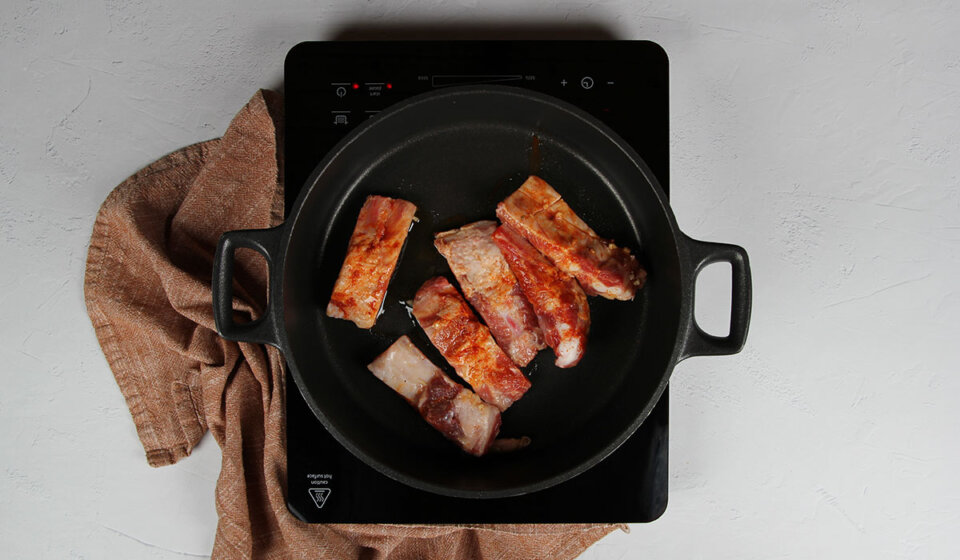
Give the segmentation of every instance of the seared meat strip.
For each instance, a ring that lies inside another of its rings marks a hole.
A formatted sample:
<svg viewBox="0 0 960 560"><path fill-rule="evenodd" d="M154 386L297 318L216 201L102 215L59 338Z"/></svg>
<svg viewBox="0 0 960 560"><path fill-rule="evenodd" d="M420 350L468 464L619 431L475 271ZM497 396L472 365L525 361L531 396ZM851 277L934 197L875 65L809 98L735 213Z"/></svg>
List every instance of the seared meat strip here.
<svg viewBox="0 0 960 560"><path fill-rule="evenodd" d="M556 354L555 364L562 368L571 367L577 364L583 356L590 324L590 314L586 295L576 280L554 266L516 231L506 226L500 226L492 237L510 266L520 286L535 312L548 344Z"/></svg>
<svg viewBox="0 0 960 560"><path fill-rule="evenodd" d="M358 327L368 329L374 325L383 303L386 292L416 212L416 206L407 201L372 195L367 198L361 210L349 243L348 250L326 310L327 316L353 321Z"/></svg>
<svg viewBox="0 0 960 560"><path fill-rule="evenodd" d="M465 297L479 314L500 346L519 367L526 366L545 345L535 314L521 291L517 281L491 237L498 225L493 221L479 221L457 229L440 233L435 236L434 245L447 261L459 284Z"/></svg>
<svg viewBox="0 0 960 560"><path fill-rule="evenodd" d="M414 299L413 314L432 342L460 376L472 386L474 390L483 400L496 406L503 412L529 389L530 383L496 343L488 330L478 319L459 293L445 277L435 277L424 283L418 291Z"/></svg>
<svg viewBox="0 0 960 560"><path fill-rule="evenodd" d="M486 453L497 434L501 424L500 411L494 406L483 402L476 394L449 378L425 356L416 347L407 336L402 336L367 367L372 373L414 406L428 423L449 439L455 442L466 452L478 456Z"/></svg>
<svg viewBox="0 0 960 560"><path fill-rule="evenodd" d="M577 279L585 291L591 295L599 295L607 299L632 300L646 279L646 271L641 268L636 258L625 248L618 247L611 241L600 238L583 220L579 218L561 197L545 180L531 175L521 187L498 205L496 213L500 220L520 233L558 268Z"/></svg>

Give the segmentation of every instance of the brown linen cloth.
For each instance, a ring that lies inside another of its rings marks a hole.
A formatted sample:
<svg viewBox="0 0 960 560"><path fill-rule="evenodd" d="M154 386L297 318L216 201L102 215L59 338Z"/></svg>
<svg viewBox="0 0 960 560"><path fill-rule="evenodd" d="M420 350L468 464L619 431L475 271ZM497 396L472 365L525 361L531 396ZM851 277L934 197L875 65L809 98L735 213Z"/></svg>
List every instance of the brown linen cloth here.
<svg viewBox="0 0 960 560"><path fill-rule="evenodd" d="M212 558L247 559L440 559L573 558L617 526L609 525L313 525L301 523L285 509L284 375L282 358L275 348L223 340L215 333L210 285L213 255L219 236L227 230L271 227L283 221L282 164L277 144L282 134L281 98L273 92L259 91L237 115L222 138L196 144L166 156L127 179L108 196L97 217L90 244L85 279L86 304L99 341L129 407L150 466L169 465L188 455L208 428L221 448L223 461L215 492L219 519ZM234 308L238 317L252 318L265 304L266 271L261 258L247 251L237 253Z"/></svg>

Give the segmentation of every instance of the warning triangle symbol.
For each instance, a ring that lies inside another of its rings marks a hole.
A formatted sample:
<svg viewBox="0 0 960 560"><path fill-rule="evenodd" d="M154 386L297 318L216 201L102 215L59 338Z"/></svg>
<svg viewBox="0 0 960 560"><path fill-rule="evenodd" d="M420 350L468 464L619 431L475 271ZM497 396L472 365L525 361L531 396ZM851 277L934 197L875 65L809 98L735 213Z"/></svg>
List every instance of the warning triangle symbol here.
<svg viewBox="0 0 960 560"><path fill-rule="evenodd" d="M309 493L317 508L323 508L324 505L331 492L331 488L309 488Z"/></svg>

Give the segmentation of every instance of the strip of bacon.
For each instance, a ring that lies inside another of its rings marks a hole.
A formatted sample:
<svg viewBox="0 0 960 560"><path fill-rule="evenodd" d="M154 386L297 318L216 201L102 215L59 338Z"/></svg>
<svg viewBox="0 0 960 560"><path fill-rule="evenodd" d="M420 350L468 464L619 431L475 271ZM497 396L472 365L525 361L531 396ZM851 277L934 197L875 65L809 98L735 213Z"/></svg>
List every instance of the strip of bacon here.
<svg viewBox="0 0 960 560"><path fill-rule="evenodd" d="M491 237L498 224L493 221L479 221L454 230L440 233L435 236L434 245L447 261L461 288L465 297L479 314L500 346L519 367L526 366L545 345L536 317L503 256Z"/></svg>
<svg viewBox="0 0 960 560"><path fill-rule="evenodd" d="M368 329L374 325L381 309L387 290L416 211L416 206L408 201L373 195L365 200L349 242L348 250L326 310L328 316L352 321L360 328Z"/></svg>
<svg viewBox="0 0 960 560"><path fill-rule="evenodd" d="M590 314L586 295L577 281L553 265L517 232L507 226L501 226L494 232L493 239L509 264L520 286L535 312L548 344L556 354L555 364L563 369L578 364L584 353L590 324Z"/></svg>
<svg viewBox="0 0 960 560"><path fill-rule="evenodd" d="M483 402L476 394L449 378L425 356L416 347L407 336L402 336L367 367L375 376L407 400L429 424L468 453L480 456L487 452L499 431L501 423L500 411L494 406Z"/></svg>
<svg viewBox="0 0 960 560"><path fill-rule="evenodd" d="M480 398L498 407L501 411L505 410L529 389L530 383L496 343L487 328L480 322L459 293L445 277L435 277L424 283L415 296L412 312L431 341L462 378L469 383Z"/></svg>
<svg viewBox="0 0 960 560"><path fill-rule="evenodd" d="M520 188L499 204L496 213L500 220L520 233L558 268L577 279L586 293L616 300L632 300L645 281L646 272L627 248L619 248L611 241L600 238L583 220L579 218L555 190L541 178L531 175Z"/></svg>

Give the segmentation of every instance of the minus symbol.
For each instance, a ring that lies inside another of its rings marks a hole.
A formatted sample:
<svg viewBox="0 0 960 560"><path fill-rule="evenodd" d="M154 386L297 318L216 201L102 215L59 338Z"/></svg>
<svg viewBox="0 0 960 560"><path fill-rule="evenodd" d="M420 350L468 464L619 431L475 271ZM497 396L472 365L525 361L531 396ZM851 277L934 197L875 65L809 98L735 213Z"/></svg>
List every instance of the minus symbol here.
<svg viewBox="0 0 960 560"><path fill-rule="evenodd" d="M607 81L606 84L609 85L614 85L614 81Z"/></svg>

